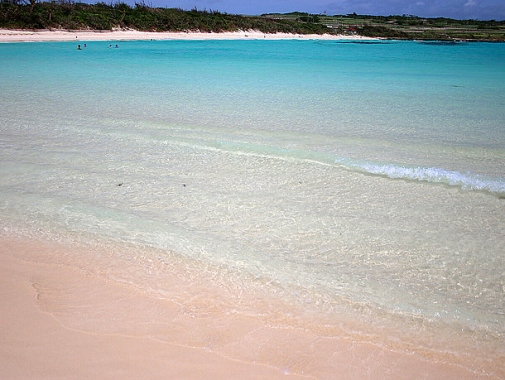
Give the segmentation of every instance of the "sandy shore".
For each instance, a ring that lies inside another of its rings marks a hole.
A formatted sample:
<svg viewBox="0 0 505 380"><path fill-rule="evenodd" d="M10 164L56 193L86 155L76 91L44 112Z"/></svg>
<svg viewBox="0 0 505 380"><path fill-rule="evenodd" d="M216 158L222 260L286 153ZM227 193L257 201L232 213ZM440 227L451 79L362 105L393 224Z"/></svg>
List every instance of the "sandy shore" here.
<svg viewBox="0 0 505 380"><path fill-rule="evenodd" d="M142 325L138 331L126 329L127 316L137 321L144 319L144 322L173 313L174 304L157 304L150 298L88 275L74 268L52 264L36 264L17 259L9 254L16 250L33 249L27 245L7 243L0 254L1 279L0 296L2 323L0 333L0 376L4 379L83 378L107 379L118 378L145 379L168 378L249 378L281 378L283 373L267 366L230 359L214 353L207 349L160 341L142 332ZM68 323L69 313L73 315L72 321Z"/></svg>
<svg viewBox="0 0 505 380"><path fill-rule="evenodd" d="M0 313L2 320L0 327L0 377L6 379L39 378L162 379L208 379L212 378L247 379L305 378L316 379L403 379L420 378L437 379L456 378L460 379L493 378L478 376L458 366L404 352L395 352L344 337L324 337L307 330L274 327L261 320L237 314L223 316L221 311L212 309L212 297L197 301L208 312L195 314L169 298L160 298L118 282L93 270L83 267L83 262L69 260L65 252L74 248L49 243L0 237Z"/></svg>
<svg viewBox="0 0 505 380"><path fill-rule="evenodd" d="M61 378L84 379L94 378L103 379L281 379L409 379L416 378L439 379L493 379L499 377L476 374L444 358L417 355L407 350L392 350L346 336L300 328L290 324L297 316L288 321L274 321L248 316L239 309L248 301L243 297L227 293L206 278L191 277L176 271L165 271L156 276L157 267L140 266L132 259L138 255L121 252L122 260L115 260L99 247L93 250L46 241L12 237L0 232L0 379L48 379ZM64 41L182 39L272 39L287 38L349 39L349 36L322 36L264 35L260 33L184 34L180 33L15 31L0 30L0 42L32 41ZM281 302L259 299L256 315L274 315ZM164 293L147 293L150 281ZM179 294L184 294L185 302L181 302ZM219 305L228 306L226 312Z"/></svg>
<svg viewBox="0 0 505 380"><path fill-rule="evenodd" d="M164 32L144 32L131 30L111 31L87 31L39 30L35 31L29 30L14 30L0 29L0 42L33 42L56 41L111 41L134 40L220 40L243 39L265 39L269 40L292 39L301 39L340 40L344 39L361 40L371 39L370 38L352 35L304 35L281 33L271 34L267 34L257 31L212 33L204 33L192 32L186 33Z"/></svg>

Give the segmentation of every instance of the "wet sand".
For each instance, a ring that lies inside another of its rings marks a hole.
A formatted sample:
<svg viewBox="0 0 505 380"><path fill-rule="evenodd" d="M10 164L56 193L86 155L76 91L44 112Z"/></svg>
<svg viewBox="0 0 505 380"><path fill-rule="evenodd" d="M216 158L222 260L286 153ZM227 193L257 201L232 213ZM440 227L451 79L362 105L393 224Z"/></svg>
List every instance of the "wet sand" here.
<svg viewBox="0 0 505 380"><path fill-rule="evenodd" d="M456 365L444 364L436 358L424 358L408 352L395 352L346 337L326 337L301 329L276 326L258 318L252 318L240 314L220 315L220 311L212 307L212 299L200 300L197 286L194 296L199 304L199 313L168 298L163 298L115 281L92 266L86 268L83 260L69 260L66 250L75 250L75 248L39 241L22 240L3 237L0 246L0 313L2 320L0 335L0 377L8 379L35 378L151 378L206 379L210 378L271 379L281 378L352 379L408 379L415 378L438 379L456 378L460 379L495 378L482 375L478 376ZM215 294L216 301L227 295ZM96 262L103 260L97 253Z"/></svg>

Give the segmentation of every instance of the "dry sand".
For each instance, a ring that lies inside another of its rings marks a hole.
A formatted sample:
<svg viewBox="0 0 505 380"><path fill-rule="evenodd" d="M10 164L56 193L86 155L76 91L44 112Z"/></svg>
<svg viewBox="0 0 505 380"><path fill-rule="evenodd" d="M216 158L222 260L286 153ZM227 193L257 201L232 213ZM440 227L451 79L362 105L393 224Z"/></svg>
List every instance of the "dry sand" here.
<svg viewBox="0 0 505 380"><path fill-rule="evenodd" d="M445 364L409 353L395 352L343 337L321 337L312 332L293 328L274 328L264 321L240 315L219 317L219 310L209 310L208 314L194 314L169 299L156 297L83 267L83 261L72 264L65 252L76 249L47 242L0 238L0 379L52 379L56 378L135 379L275 379L279 378L356 379L409 379L416 378L439 379L455 378L462 379L483 378L454 365Z"/></svg>
<svg viewBox="0 0 505 380"><path fill-rule="evenodd" d="M55 41L110 41L133 40L216 40L239 39L265 39L269 40L290 39L301 39L342 40L340 39L366 40L370 38L353 35L303 35L283 33L267 34L257 31L230 32L216 33L206 33L190 32L186 33L166 32L144 32L132 30L108 31L90 31L42 30L14 30L0 29L0 42L32 42Z"/></svg>

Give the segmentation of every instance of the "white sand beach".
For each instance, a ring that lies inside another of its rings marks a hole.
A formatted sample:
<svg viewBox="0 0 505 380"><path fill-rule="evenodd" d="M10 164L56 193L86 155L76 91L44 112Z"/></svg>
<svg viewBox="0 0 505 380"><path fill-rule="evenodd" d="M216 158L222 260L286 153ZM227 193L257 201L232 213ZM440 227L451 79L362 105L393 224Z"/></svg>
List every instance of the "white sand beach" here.
<svg viewBox="0 0 505 380"><path fill-rule="evenodd" d="M61 30L20 30L0 29L0 42L33 42L56 41L110 41L143 40L221 40L244 39L263 39L267 40L298 39L308 40L312 39L329 40L338 40L347 39L358 40L365 40L371 38L354 35L315 35L317 34L306 35L282 33L266 34L259 31L248 31L213 33L208 33L190 32L186 33L178 32L147 32L132 30L100 31L87 31L77 30L73 31Z"/></svg>

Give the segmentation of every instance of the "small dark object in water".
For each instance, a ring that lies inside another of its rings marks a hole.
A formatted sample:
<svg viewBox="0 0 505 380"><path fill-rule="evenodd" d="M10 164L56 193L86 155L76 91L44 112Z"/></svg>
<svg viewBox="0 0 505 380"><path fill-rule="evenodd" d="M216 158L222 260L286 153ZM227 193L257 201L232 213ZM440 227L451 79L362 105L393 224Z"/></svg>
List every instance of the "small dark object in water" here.
<svg viewBox="0 0 505 380"><path fill-rule="evenodd" d="M117 184L117 186L122 186L123 184L124 183L121 183Z"/></svg>
<svg viewBox="0 0 505 380"><path fill-rule="evenodd" d="M186 184L181 185L184 187L186 187Z"/></svg>

